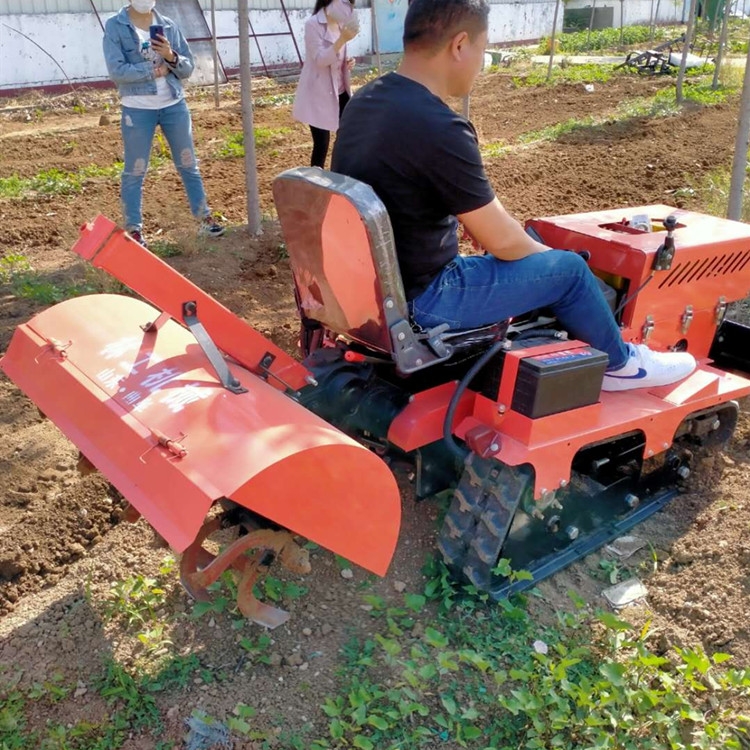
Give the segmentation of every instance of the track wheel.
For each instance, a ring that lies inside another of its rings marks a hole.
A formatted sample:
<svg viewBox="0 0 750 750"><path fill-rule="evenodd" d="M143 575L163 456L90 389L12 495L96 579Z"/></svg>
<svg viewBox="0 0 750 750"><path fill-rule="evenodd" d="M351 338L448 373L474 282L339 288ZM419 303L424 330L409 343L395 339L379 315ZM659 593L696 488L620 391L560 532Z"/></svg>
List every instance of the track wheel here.
<svg viewBox="0 0 750 750"><path fill-rule="evenodd" d="M469 582L481 590L490 590L493 582L493 571L502 555L502 548L519 504L524 495L532 486L532 476L528 467L511 467L492 459L483 459L474 454L467 460L465 470L459 482L439 536L438 547L445 563L457 579Z"/></svg>

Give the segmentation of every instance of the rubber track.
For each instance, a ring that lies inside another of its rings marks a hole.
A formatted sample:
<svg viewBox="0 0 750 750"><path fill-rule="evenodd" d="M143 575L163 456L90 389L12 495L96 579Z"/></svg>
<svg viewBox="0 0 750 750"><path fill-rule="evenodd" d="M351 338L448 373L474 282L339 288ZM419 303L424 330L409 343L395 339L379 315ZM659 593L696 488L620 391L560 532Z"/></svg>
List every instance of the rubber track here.
<svg viewBox="0 0 750 750"><path fill-rule="evenodd" d="M493 584L492 570L496 565L518 504L529 481L529 475L512 467L507 467L494 460L484 460L473 454L468 460L443 524L437 545L444 561L455 577L468 581L480 590L489 591Z"/></svg>

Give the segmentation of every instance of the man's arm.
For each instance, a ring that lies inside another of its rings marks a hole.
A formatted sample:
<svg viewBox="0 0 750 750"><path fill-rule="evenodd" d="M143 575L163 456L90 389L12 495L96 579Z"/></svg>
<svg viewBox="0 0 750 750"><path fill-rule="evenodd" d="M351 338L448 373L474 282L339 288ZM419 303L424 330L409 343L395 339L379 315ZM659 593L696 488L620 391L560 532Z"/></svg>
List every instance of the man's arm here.
<svg viewBox="0 0 750 750"><path fill-rule="evenodd" d="M457 216L470 235L488 252L500 260L510 261L517 260L532 254L547 251L548 247L536 241L526 234L520 223L508 213L496 197L491 202L477 209Z"/></svg>

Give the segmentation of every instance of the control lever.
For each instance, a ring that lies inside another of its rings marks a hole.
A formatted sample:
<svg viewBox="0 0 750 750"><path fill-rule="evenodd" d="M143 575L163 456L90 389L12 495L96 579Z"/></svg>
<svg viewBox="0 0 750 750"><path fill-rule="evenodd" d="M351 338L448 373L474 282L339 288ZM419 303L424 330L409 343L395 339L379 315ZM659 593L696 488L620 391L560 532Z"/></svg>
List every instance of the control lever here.
<svg viewBox="0 0 750 750"><path fill-rule="evenodd" d="M674 238L673 233L677 224L677 218L673 215L669 215L663 220L663 224L668 233L662 245L657 250L654 256L653 271L670 270L675 252Z"/></svg>

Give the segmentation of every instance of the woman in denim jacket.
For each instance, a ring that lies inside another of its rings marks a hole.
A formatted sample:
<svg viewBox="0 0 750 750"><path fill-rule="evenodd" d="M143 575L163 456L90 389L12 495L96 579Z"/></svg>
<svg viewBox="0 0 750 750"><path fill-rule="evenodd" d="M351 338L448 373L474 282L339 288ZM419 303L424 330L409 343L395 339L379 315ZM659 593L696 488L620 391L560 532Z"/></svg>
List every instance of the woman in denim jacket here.
<svg viewBox="0 0 750 750"><path fill-rule="evenodd" d="M124 147L124 164L121 180L121 196L126 229L134 239L144 244L142 233L142 190L156 127L160 126L169 146L173 160L184 185L192 213L200 222L199 234L217 237L224 233L224 227L212 218L198 166L193 142L191 116L184 98L183 80L193 73L194 62L189 46L175 22L154 10L155 0L130 0L130 4L106 21L103 48L109 76L116 85L121 98L122 111L121 128ZM150 40L149 28L153 23L163 26L164 34Z"/></svg>

